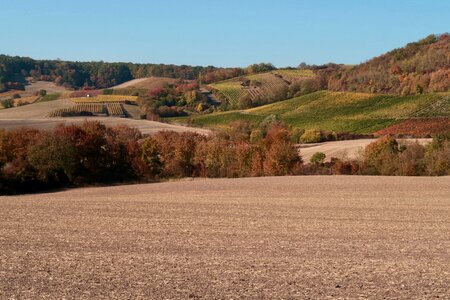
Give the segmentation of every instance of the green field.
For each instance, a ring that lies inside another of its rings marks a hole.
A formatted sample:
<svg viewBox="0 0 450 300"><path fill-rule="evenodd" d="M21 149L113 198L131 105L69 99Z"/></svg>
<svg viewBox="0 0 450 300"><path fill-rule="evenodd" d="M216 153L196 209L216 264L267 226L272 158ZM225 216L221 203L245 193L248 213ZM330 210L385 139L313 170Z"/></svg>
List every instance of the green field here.
<svg viewBox="0 0 450 300"><path fill-rule="evenodd" d="M247 110L222 112L218 113L171 119L180 122L186 122L190 119L193 125L209 127L227 127L231 121L244 120L249 121L256 125L266 117L272 114L279 116L285 123L296 128L309 129L332 130L340 132L371 133L388 126L398 121L418 116L427 117L448 116L450 103L449 99L450 93L437 93L409 96L376 95L360 93L319 91L311 94Z"/></svg>

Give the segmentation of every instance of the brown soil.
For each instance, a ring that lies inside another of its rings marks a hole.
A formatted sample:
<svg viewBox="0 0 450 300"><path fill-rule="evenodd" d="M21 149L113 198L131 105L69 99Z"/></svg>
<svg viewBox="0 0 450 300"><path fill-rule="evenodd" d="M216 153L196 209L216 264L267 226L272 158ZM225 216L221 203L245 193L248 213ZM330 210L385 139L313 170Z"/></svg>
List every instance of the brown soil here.
<svg viewBox="0 0 450 300"><path fill-rule="evenodd" d="M300 154L302 157L304 162L308 162L315 152L323 152L326 156L326 161L328 161L333 157L344 159L357 159L360 155L365 147L377 139L357 139L359 140L354 140L336 141L319 143L309 144L300 144ZM417 142L423 145L430 142L432 139L398 139L399 142L403 144L408 143L412 143Z"/></svg>
<svg viewBox="0 0 450 300"><path fill-rule="evenodd" d="M167 84L172 84L180 80L178 79L169 78L163 77L147 77L149 78L144 78L134 79L126 82L114 87L115 88L133 88L148 89L159 88L163 87Z"/></svg>
<svg viewBox="0 0 450 300"><path fill-rule="evenodd" d="M99 188L89 188L44 194L0 198L0 299L43 298L97 299L101 298L140 299L229 299L235 298L268 299L386 298L405 299L446 298L450 293L450 177L437 178L313 176L300 177L200 180Z"/></svg>
<svg viewBox="0 0 450 300"><path fill-rule="evenodd" d="M442 118L430 118L412 119L406 120L397 124L392 125L379 131L375 132L375 135L401 135L399 134L414 136L421 136L441 134L443 133L450 132L450 118L440 117Z"/></svg>

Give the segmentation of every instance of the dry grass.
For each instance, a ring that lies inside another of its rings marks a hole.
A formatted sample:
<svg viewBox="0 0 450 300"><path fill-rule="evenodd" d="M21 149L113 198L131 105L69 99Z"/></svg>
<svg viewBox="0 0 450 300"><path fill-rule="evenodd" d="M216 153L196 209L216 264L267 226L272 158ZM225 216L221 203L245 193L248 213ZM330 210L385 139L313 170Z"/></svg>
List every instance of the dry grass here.
<svg viewBox="0 0 450 300"><path fill-rule="evenodd" d="M67 94L68 92L64 87L58 86L53 82L41 81L32 82L30 81L28 85L25 86L25 91L19 90L13 90L1 93L0 94L0 100L10 99L13 95L18 94L22 97L14 100L15 105L20 101L23 103L34 103L39 97L34 95L41 90L46 90L48 95L51 94L59 93L63 94Z"/></svg>
<svg viewBox="0 0 450 300"><path fill-rule="evenodd" d="M30 96L41 90L46 90L47 94L60 93L67 91L64 87L56 85L54 82L42 81L37 81L35 82L30 82L30 84L25 86L25 92L21 92L26 96Z"/></svg>
<svg viewBox="0 0 450 300"><path fill-rule="evenodd" d="M23 106L6 109L0 111L0 120L11 119L22 119L25 121L29 119L45 118L52 110L71 107L73 104L71 101L66 99L67 100L58 100L46 102L41 102Z"/></svg>
<svg viewBox="0 0 450 300"><path fill-rule="evenodd" d="M16 94L20 94L24 92L25 91L15 90L11 90L9 91L8 91L0 93L0 100L9 99L14 95Z"/></svg>
<svg viewBox="0 0 450 300"><path fill-rule="evenodd" d="M47 194L0 198L0 298L67 298L226 299L237 298L260 299L392 298L399 299L447 297L450 293L450 240L448 236L450 229L450 178L360 177L331 176L327 177L294 177L179 181L170 183L82 189Z"/></svg>
<svg viewBox="0 0 450 300"><path fill-rule="evenodd" d="M23 97L15 99L14 102L14 106L19 106L19 104L25 104L23 103L31 104L35 102L40 97L38 96L26 96L28 97Z"/></svg>

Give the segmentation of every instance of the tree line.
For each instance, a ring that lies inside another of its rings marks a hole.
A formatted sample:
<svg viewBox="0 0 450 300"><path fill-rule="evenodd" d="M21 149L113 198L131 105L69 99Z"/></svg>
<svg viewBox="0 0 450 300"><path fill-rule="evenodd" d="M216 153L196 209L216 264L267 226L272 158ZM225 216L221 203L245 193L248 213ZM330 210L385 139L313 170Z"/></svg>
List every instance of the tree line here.
<svg viewBox="0 0 450 300"><path fill-rule="evenodd" d="M235 77L250 73L261 72L274 69L273 65L264 63L252 65L246 68L219 68L212 66L205 67L201 66L154 64L117 63L97 62L76 62L57 60L36 60L26 57L0 55L0 92L7 90L8 88L15 89L21 89L20 82L24 83L24 78L31 77L37 80L52 81L59 85L76 89L89 87L94 88L106 88L114 86L135 78L154 77L164 77L188 80L198 80L202 83L210 83Z"/></svg>
<svg viewBox="0 0 450 300"><path fill-rule="evenodd" d="M100 88L105 88L113 86L135 78L149 77L152 76L196 80L201 76L206 77L210 76L209 80L221 80L240 73L239 69L228 69L216 68L211 66L205 67L197 66L153 64L114 63L98 62L75 62L56 60L36 60L26 57L17 57L0 55L0 92L7 89L9 86L17 88L17 82L23 82L25 77L31 77L37 80L52 81L59 85L77 89L85 87ZM222 74L216 76L213 74Z"/></svg>
<svg viewBox="0 0 450 300"><path fill-rule="evenodd" d="M303 162L293 138L293 132L286 126L277 122L266 124L260 128L260 134L255 136L250 125L245 122L234 123L229 129L207 136L189 132L181 133L164 131L152 136L143 136L138 130L123 126L109 128L97 122L87 122L80 126L59 126L53 130L43 131L27 128L16 129L10 131L0 130L0 193L5 194L29 192L52 188L71 187L122 182L154 182L172 178L195 177L234 177L324 174L391 175L450 175L450 135L436 137L429 146L414 144L400 146L395 139L387 138L376 141L368 146L359 160L345 160L334 158L329 162L325 162L325 155L320 153L315 154L310 162Z"/></svg>

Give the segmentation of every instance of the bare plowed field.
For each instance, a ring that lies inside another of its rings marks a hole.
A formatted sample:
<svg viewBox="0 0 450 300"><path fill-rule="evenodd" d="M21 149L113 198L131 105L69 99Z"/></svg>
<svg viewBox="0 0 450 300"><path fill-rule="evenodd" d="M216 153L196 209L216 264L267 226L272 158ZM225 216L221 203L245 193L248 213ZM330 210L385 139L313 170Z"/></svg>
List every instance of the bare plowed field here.
<svg viewBox="0 0 450 300"><path fill-rule="evenodd" d="M335 141L318 143L308 144L303 144L299 145L300 154L304 162L309 162L310 158L317 152L323 152L326 156L326 161L330 161L331 158L334 157L342 159L357 159L363 152L364 148L378 139L356 139L358 140L353 140ZM418 143L424 145L430 142L433 140L424 138L422 139L396 139L400 144L413 143L417 142Z"/></svg>
<svg viewBox="0 0 450 300"><path fill-rule="evenodd" d="M360 177L331 176L321 177L300 177L200 180L99 188L89 188L43 194L0 198L0 299L46 298L51 299L111 298L132 299L228 299L247 298L258 299L395 298L412 299L446 298L450 293L450 178Z"/></svg>
<svg viewBox="0 0 450 300"><path fill-rule="evenodd" d="M114 88L118 89L119 88L133 88L150 89L164 87L164 85L168 84L172 84L178 81L177 80L177 79L162 77L150 77L146 78L140 78L131 80L123 83L114 87Z"/></svg>

